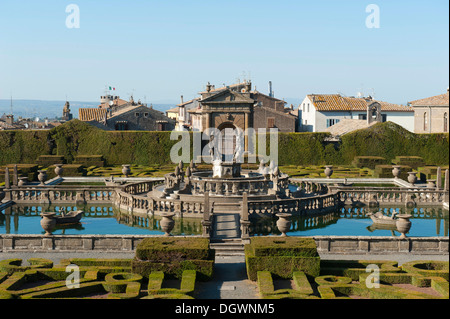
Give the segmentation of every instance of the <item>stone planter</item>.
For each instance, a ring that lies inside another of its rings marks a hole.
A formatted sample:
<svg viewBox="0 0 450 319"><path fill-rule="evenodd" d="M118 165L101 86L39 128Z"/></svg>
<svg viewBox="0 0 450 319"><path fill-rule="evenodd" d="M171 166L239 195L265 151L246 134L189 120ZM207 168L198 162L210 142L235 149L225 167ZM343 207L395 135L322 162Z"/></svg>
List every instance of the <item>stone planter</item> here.
<svg viewBox="0 0 450 319"><path fill-rule="evenodd" d="M327 166L325 166L325 168L324 173L327 178L331 178L331 177L333 173L333 166L329 165Z"/></svg>
<svg viewBox="0 0 450 319"><path fill-rule="evenodd" d="M411 227L412 222L408 219L412 217L412 215L406 214L400 214L396 216L398 217L398 219L396 223L397 230L401 233L401 236L398 238L402 239L406 238L406 233L408 233Z"/></svg>
<svg viewBox="0 0 450 319"><path fill-rule="evenodd" d="M47 179L47 171L43 170L39 170L38 173L39 171L38 180L40 181L40 185L43 186L45 186L45 182Z"/></svg>
<svg viewBox="0 0 450 319"><path fill-rule="evenodd" d="M408 182L414 186L417 181L417 172L408 172L409 176L408 177Z"/></svg>
<svg viewBox="0 0 450 319"><path fill-rule="evenodd" d="M64 171L63 166L62 164L55 164L55 169L54 171L58 178L61 178L61 176L63 172Z"/></svg>
<svg viewBox="0 0 450 319"><path fill-rule="evenodd" d="M28 184L28 177L20 177L18 180L18 186L21 187L22 187Z"/></svg>
<svg viewBox="0 0 450 319"><path fill-rule="evenodd" d="M395 179L398 179L400 175L401 171L401 166L399 165L394 165L393 168L392 173Z"/></svg>
<svg viewBox="0 0 450 319"><path fill-rule="evenodd" d="M125 177L128 178L128 176L129 176L131 172L130 165L122 165L122 172Z"/></svg>
<svg viewBox="0 0 450 319"><path fill-rule="evenodd" d="M163 214L162 215L162 219L160 223L161 227L161 228L165 233L164 237L165 236L171 236L170 232L173 230L175 223L174 219L172 218L176 215L173 213L165 213Z"/></svg>
<svg viewBox="0 0 450 319"><path fill-rule="evenodd" d="M280 213L275 215L278 217L280 217L279 218L276 224L279 230L282 234L280 235L283 237L287 237L287 234L286 234L290 229L292 223L291 223L290 219L292 216L292 214L284 213Z"/></svg>
<svg viewBox="0 0 450 319"><path fill-rule="evenodd" d="M45 230L45 236L51 236L54 229L56 225L56 219L54 218L56 214L56 213L45 212L40 214L42 218L40 222L41 227Z"/></svg>

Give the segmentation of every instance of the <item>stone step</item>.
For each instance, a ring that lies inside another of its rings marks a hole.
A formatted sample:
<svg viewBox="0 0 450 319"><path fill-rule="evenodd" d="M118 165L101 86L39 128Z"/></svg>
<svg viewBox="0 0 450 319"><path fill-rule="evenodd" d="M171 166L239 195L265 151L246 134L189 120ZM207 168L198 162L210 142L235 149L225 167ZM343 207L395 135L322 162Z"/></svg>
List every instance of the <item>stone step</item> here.
<svg viewBox="0 0 450 319"><path fill-rule="evenodd" d="M225 239L221 240L212 240L215 241L210 244L211 249L214 249L215 251L216 256L243 256L245 255L244 250L244 245L240 240L236 239L231 240L229 239Z"/></svg>

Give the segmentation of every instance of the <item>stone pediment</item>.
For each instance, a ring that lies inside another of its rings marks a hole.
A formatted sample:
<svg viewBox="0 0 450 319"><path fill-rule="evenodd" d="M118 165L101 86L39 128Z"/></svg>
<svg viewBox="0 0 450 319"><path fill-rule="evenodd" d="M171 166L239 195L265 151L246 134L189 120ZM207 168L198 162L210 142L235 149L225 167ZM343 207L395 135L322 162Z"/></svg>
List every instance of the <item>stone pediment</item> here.
<svg viewBox="0 0 450 319"><path fill-rule="evenodd" d="M201 101L202 104L254 104L255 100L241 93L235 92L229 89L217 93L202 100Z"/></svg>

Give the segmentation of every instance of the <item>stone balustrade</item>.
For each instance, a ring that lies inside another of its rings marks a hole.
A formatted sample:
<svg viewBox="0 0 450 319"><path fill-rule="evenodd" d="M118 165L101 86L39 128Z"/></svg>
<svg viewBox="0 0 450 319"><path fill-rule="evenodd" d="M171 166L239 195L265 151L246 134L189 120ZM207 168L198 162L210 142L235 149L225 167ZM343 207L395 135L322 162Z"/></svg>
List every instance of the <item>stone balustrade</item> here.
<svg viewBox="0 0 450 319"><path fill-rule="evenodd" d="M199 195L203 194L207 192L212 195L225 196L242 196L243 193L246 192L253 195L263 194L267 194L270 187L271 181L263 178L257 178L253 179L246 179L241 181L234 179L229 181L222 179L223 180L207 179L195 179L191 180L192 192L193 195Z"/></svg>
<svg viewBox="0 0 450 319"><path fill-rule="evenodd" d="M248 201L248 213L250 217L252 214L261 215L274 215L279 213L300 214L319 212L339 207L340 203L338 194L326 194L328 195L323 195L300 198L290 199L252 201Z"/></svg>
<svg viewBox="0 0 450 319"><path fill-rule="evenodd" d="M49 186L45 187L15 187L7 191L8 199L18 204L27 203L62 203L71 202L94 203L110 203L114 200L115 194L115 188L108 186Z"/></svg>
<svg viewBox="0 0 450 319"><path fill-rule="evenodd" d="M376 188L378 187L367 188L337 187L329 187L330 191L339 194L340 201L346 205L361 203L361 204L390 205L405 204L409 206L421 205L432 206L442 206L448 191L424 188Z"/></svg>
<svg viewBox="0 0 450 319"><path fill-rule="evenodd" d="M158 185L163 183L163 181L161 180L151 180L153 181L148 181L130 184L123 186L123 190L125 193L135 195L140 194L147 193L153 190L154 187Z"/></svg>

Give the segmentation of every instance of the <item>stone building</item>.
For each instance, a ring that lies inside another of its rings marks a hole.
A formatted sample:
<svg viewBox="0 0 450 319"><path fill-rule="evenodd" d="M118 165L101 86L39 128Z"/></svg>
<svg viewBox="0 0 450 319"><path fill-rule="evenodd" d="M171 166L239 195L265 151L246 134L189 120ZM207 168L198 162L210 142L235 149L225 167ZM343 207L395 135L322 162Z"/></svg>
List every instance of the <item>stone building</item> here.
<svg viewBox="0 0 450 319"><path fill-rule="evenodd" d="M414 109L414 133L449 133L449 88L447 92L443 94L409 102L409 103Z"/></svg>
<svg viewBox="0 0 450 319"><path fill-rule="evenodd" d="M203 131L207 128L216 128L220 130L228 128L239 128L245 131L248 128L266 128L264 129L277 128L281 132L295 132L296 128L296 121L297 117L290 113L291 109L285 108L286 102L264 94L252 89L252 82L244 82L216 89L214 85L208 84L205 91L199 93L201 97L182 103L178 105L179 111L177 129L186 128L195 131Z"/></svg>
<svg viewBox="0 0 450 319"><path fill-rule="evenodd" d="M132 97L128 102L116 97L107 100L102 98L102 102L98 108L79 108L79 119L83 121L105 130L109 130L124 131L128 130L139 131L172 131L175 127L176 121L168 117L163 113L139 102L135 103Z"/></svg>

